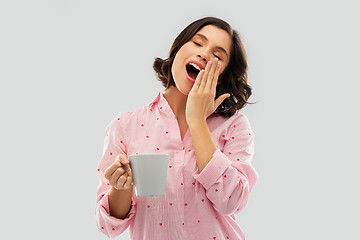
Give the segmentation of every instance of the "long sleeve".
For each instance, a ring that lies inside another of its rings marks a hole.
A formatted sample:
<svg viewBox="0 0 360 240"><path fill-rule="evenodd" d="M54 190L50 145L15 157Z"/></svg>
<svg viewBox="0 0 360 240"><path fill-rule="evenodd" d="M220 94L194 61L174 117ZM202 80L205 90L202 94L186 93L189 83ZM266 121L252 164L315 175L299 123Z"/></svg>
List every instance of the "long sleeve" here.
<svg viewBox="0 0 360 240"><path fill-rule="evenodd" d="M194 179L200 183L205 188L207 197L212 203L215 209L222 215L231 215L240 212L246 205L250 193L258 178L258 174L252 166L251 163L254 153L254 133L252 132L250 124L246 116L242 114L237 117L230 125L226 135L222 136L226 139L222 153L219 146L214 153L211 160L201 172L197 170L193 175Z"/></svg>
<svg viewBox="0 0 360 240"><path fill-rule="evenodd" d="M104 176L105 171L114 161L117 155L126 154L126 145L125 132L127 116L127 113L119 113L108 125L105 130L103 153L97 171L100 182L97 191L97 195L95 211L96 220L97 226L101 232L110 238L113 238L119 235L126 230L133 221L136 211L135 191L133 191L132 201L132 205L128 215L124 220L110 216L109 211L108 194L111 187L108 183L108 181Z"/></svg>

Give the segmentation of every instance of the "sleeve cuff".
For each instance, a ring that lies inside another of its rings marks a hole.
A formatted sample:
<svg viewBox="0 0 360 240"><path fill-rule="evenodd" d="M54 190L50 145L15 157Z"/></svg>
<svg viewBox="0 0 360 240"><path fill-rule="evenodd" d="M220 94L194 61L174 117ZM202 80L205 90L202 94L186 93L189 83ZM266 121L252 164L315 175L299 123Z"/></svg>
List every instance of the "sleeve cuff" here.
<svg viewBox="0 0 360 240"><path fill-rule="evenodd" d="M100 212L104 221L109 223L113 225L117 225L122 224L128 221L135 212L135 203L136 202L132 201L130 210L128 214L125 219L121 219L114 217L110 215L109 207L108 196L109 193L107 192L100 201Z"/></svg>
<svg viewBox="0 0 360 240"><path fill-rule="evenodd" d="M199 169L194 173L193 174L194 179L203 185L206 190L207 190L220 178L227 168L231 165L231 161L221 152L219 148L217 148L208 164L207 164L203 170L199 173Z"/></svg>

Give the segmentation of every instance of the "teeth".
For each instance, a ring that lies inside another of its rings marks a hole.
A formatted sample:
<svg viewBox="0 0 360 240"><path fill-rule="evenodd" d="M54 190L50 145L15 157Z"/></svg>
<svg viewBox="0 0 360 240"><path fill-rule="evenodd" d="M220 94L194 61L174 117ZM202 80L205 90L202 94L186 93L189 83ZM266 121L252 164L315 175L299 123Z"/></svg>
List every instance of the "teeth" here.
<svg viewBox="0 0 360 240"><path fill-rule="evenodd" d="M190 63L190 65L194 66L194 67L200 71L201 71L201 68L197 65L194 63Z"/></svg>

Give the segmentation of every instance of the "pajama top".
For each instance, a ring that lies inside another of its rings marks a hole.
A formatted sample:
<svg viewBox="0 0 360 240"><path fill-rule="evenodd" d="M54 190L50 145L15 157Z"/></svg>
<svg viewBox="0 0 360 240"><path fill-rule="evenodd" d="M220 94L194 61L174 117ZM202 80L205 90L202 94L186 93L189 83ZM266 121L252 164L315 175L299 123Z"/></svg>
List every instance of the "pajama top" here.
<svg viewBox="0 0 360 240"><path fill-rule="evenodd" d="M120 112L112 119L105 129L103 153L98 166L97 172L100 182L98 187L95 210L96 224L100 231L111 239L123 233L130 226L130 240L195 240L218 239L245 240L244 232L237 223L234 215L240 212L246 205L250 193L259 176L251 164L254 152L254 135L247 117L242 113L238 112L232 116L227 118L217 114L210 115L206 121L213 140L217 148L210 161L199 174L189 128L182 141L177 120L161 90L154 101L147 105L130 112ZM135 186L133 191L131 208L126 218L122 220L109 215L108 193L111 187L104 175L105 170L113 163L117 155L124 154L129 154L166 153L170 155L165 192L164 196L152 197L136 197Z"/></svg>

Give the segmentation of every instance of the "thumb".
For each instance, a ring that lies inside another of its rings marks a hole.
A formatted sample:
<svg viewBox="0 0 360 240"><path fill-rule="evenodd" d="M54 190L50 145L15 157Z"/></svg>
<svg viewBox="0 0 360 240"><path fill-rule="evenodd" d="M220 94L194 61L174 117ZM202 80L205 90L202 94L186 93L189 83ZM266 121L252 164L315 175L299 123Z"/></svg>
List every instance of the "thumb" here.
<svg viewBox="0 0 360 240"><path fill-rule="evenodd" d="M216 99L214 105L215 103L215 109L217 109L220 104L227 98L231 96L229 93L225 93L227 94L224 94L220 96Z"/></svg>
<svg viewBox="0 0 360 240"><path fill-rule="evenodd" d="M124 154L120 156L119 160L121 164L122 165L128 165L129 163L128 157Z"/></svg>

